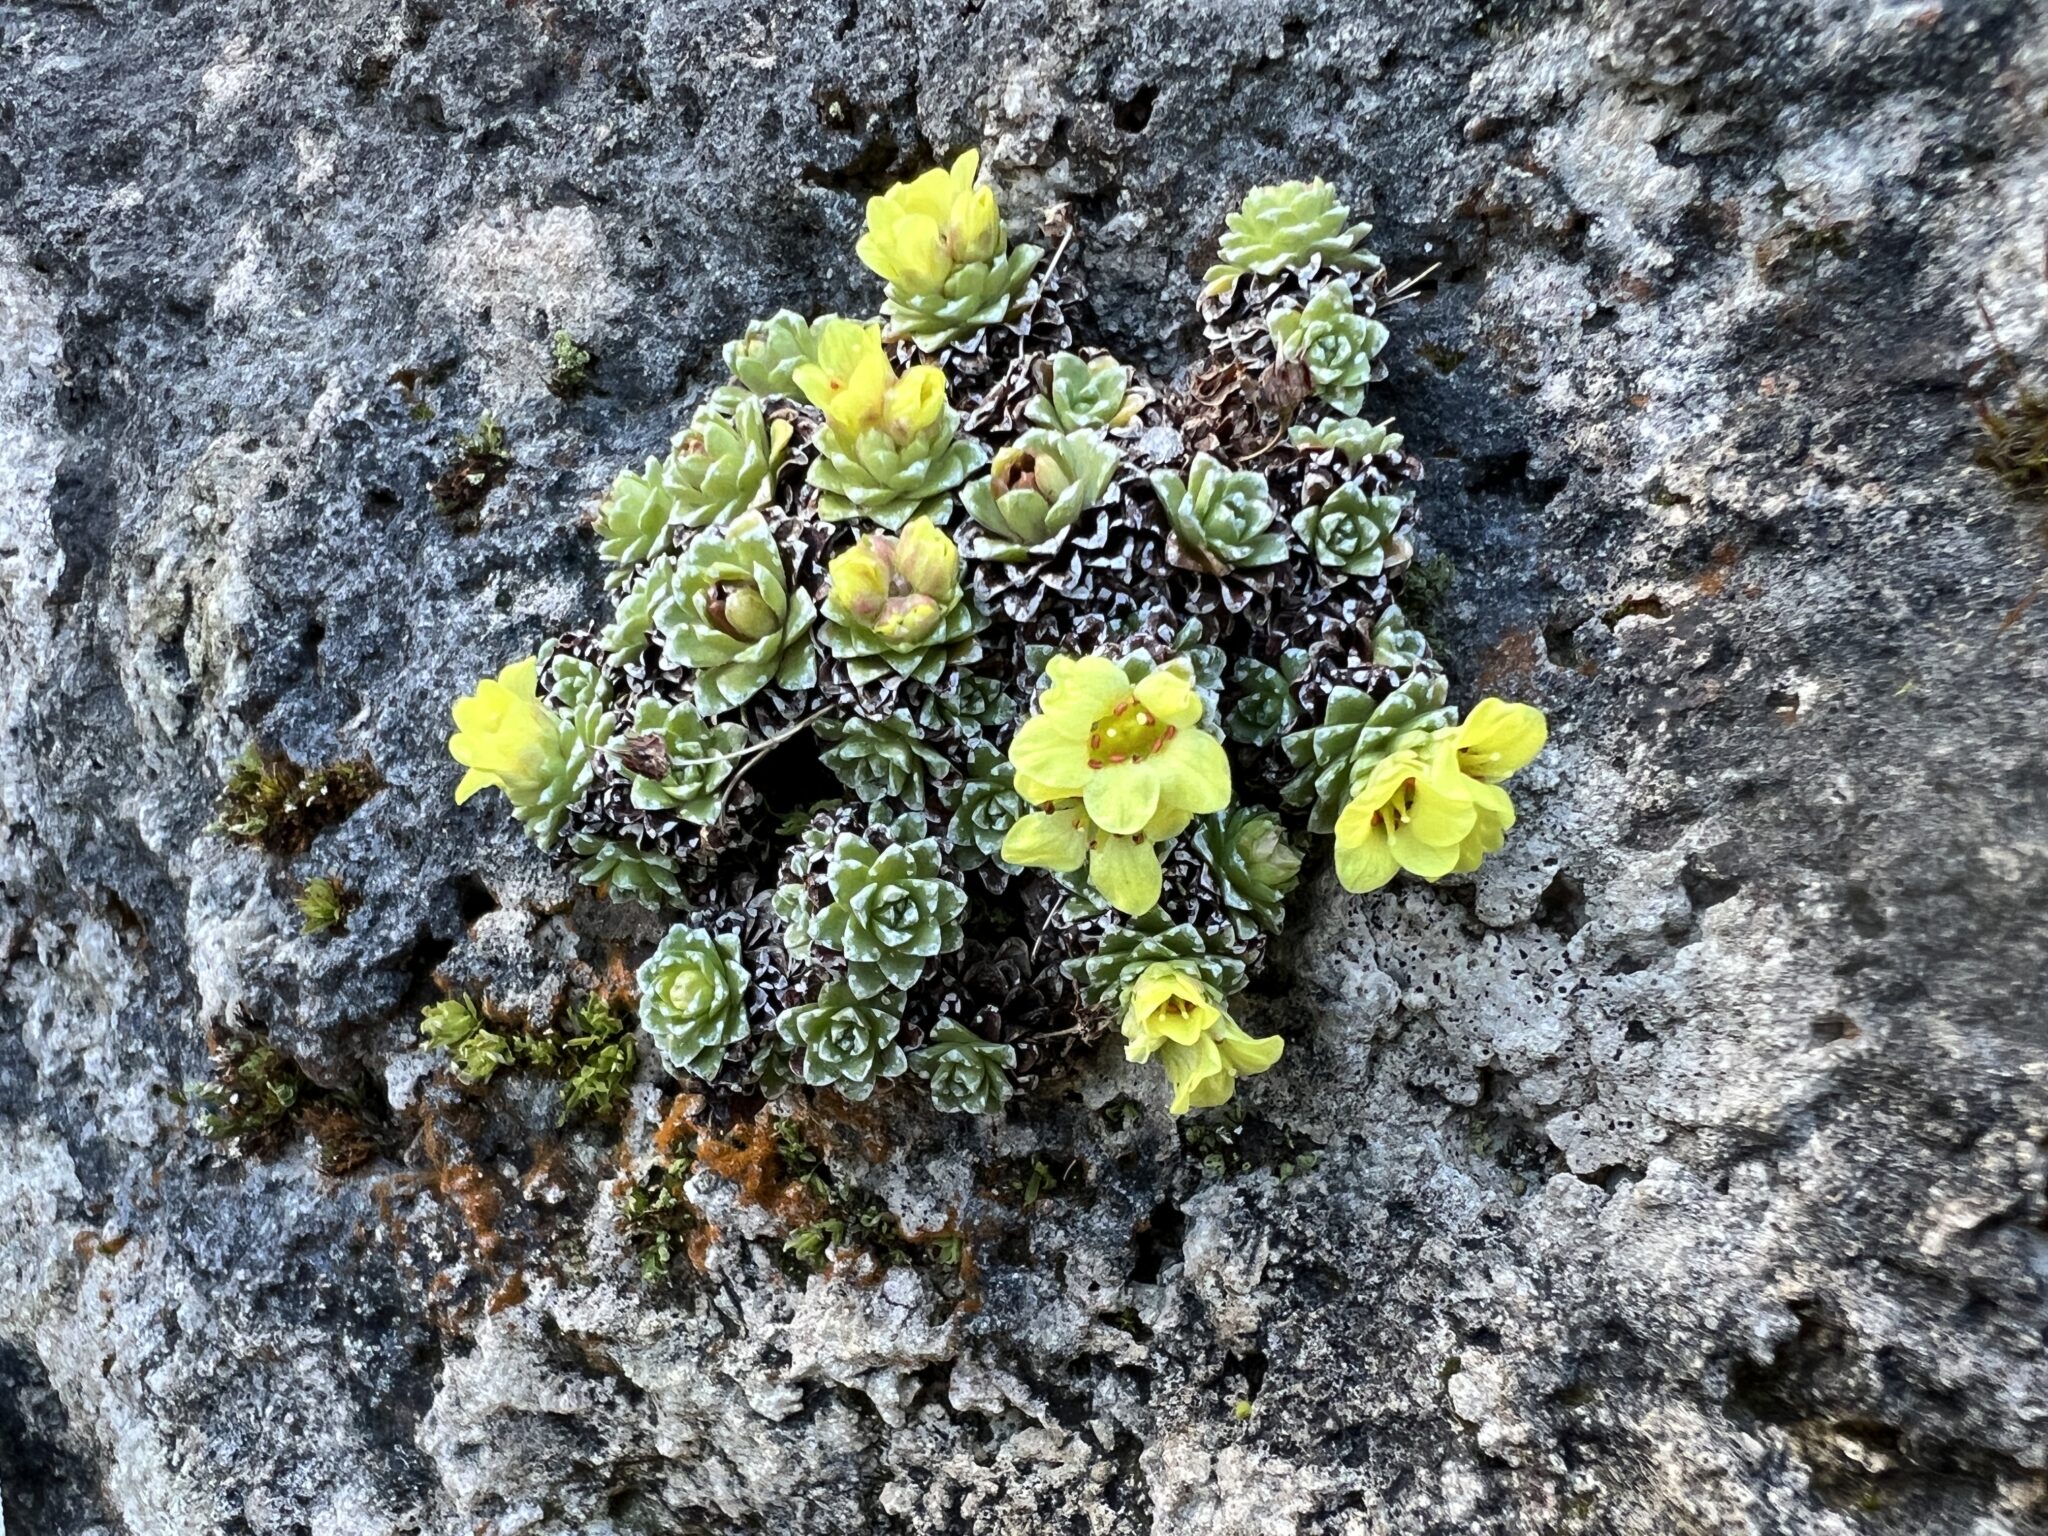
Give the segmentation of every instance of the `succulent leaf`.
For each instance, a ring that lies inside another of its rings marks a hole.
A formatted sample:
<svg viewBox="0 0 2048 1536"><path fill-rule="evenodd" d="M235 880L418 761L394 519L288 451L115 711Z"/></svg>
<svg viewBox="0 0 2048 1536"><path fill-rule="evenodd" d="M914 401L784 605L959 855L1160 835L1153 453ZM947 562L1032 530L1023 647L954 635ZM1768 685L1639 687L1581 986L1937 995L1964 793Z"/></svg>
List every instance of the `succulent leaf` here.
<svg viewBox="0 0 2048 1536"><path fill-rule="evenodd" d="M839 317L828 315L813 321L785 308L765 320L752 321L742 337L725 345L723 356L727 367L742 386L758 395L768 397L801 398L793 376L800 365L817 361L818 338L825 326Z"/></svg>
<svg viewBox="0 0 2048 1536"><path fill-rule="evenodd" d="M724 528L705 530L691 544L666 591L654 603L652 617L667 654L695 668L695 699L699 712L709 717L733 709L767 686L801 689L814 682L816 661L810 636L816 609L808 592L789 587L783 554L760 511L747 511Z"/></svg>
<svg viewBox="0 0 2048 1536"><path fill-rule="evenodd" d="M1310 805L1310 830L1329 833L1359 784L1381 758L1418 742L1454 722L1455 711L1446 706L1447 684L1441 673L1423 669L1380 700L1360 690L1344 687L1333 690L1320 723L1282 737L1281 745L1290 763L1300 770L1282 793L1288 805Z"/></svg>
<svg viewBox="0 0 2048 1536"><path fill-rule="evenodd" d="M882 848L869 838L843 833L832 848L825 879L832 899L818 913L812 928L813 941L839 953L846 960L846 981L856 998L867 999L889 988L906 989L915 984L931 958L960 948L963 938L960 919L967 903L964 891L948 875L940 843L930 836L901 841L890 835Z"/></svg>
<svg viewBox="0 0 2048 1536"><path fill-rule="evenodd" d="M1194 824L1193 841L1215 876L1240 938L1251 939L1259 933L1277 934L1281 931L1285 898L1297 885L1303 856L1289 841L1276 814L1241 804L1215 816L1201 818Z"/></svg>
<svg viewBox="0 0 2048 1536"><path fill-rule="evenodd" d="M707 1080L717 1073L728 1050L749 1033L745 994L751 977L741 958L740 938L730 932L714 935L701 927L674 925L637 972L641 1021L669 1066Z"/></svg>
<svg viewBox="0 0 2048 1536"><path fill-rule="evenodd" d="M1293 529L1320 564L1362 577L1371 577L1406 563L1413 555L1413 546L1399 528L1408 503L1404 497L1370 492L1357 482L1347 481L1336 487L1320 504L1304 508L1293 520Z"/></svg>
<svg viewBox="0 0 2048 1536"><path fill-rule="evenodd" d="M1388 340L1387 328L1371 316L1354 312L1351 287L1335 279L1320 286L1304 306L1286 300L1271 311L1267 321L1280 360L1305 364L1316 393L1336 411L1352 417L1361 408L1376 358Z"/></svg>
<svg viewBox="0 0 2048 1536"><path fill-rule="evenodd" d="M1253 470L1231 471L1210 454L1198 452L1186 478L1171 470L1155 470L1149 478L1173 532L1168 555L1176 565L1217 576L1235 568L1271 565L1286 557L1286 537L1271 528L1276 512L1265 476Z"/></svg>
<svg viewBox="0 0 2048 1536"><path fill-rule="evenodd" d="M1319 179L1253 188L1236 211L1226 218L1226 231L1219 243L1219 261L1205 273L1204 294L1221 294L1247 273L1269 278L1287 270L1307 270L1313 265L1341 272L1368 272L1379 268L1379 259L1361 245L1371 226L1349 223L1350 212L1327 183Z"/></svg>
<svg viewBox="0 0 2048 1536"><path fill-rule="evenodd" d="M1000 1113L1012 1092L1006 1072L1016 1066L1017 1053L1013 1047L984 1040L963 1025L949 1020L935 1027L924 1045L907 1053L912 1070L927 1081L933 1105L942 1112L982 1115Z"/></svg>
<svg viewBox="0 0 2048 1536"><path fill-rule="evenodd" d="M974 558L1015 564L1056 552L1081 514L1105 501L1121 457L1099 430L1083 428L1063 432L1040 429L1028 430L994 456L989 476L971 481L961 493L961 503L982 530L968 548Z"/></svg>
<svg viewBox="0 0 2048 1536"><path fill-rule="evenodd" d="M844 980L827 983L814 1001L796 1006L778 1016L775 1029L788 1053L801 1053L800 1080L811 1087L834 1087L843 1097L857 1102L868 1098L879 1081L901 1075L910 1063L898 1040L902 1026L903 993L885 990L859 996Z"/></svg>
<svg viewBox="0 0 2048 1536"><path fill-rule="evenodd" d="M1150 401L1150 395L1132 386L1133 371L1105 353L1088 358L1062 351L1039 364L1040 393L1027 403L1024 414L1035 426L1063 433L1092 428L1108 430L1129 426Z"/></svg>

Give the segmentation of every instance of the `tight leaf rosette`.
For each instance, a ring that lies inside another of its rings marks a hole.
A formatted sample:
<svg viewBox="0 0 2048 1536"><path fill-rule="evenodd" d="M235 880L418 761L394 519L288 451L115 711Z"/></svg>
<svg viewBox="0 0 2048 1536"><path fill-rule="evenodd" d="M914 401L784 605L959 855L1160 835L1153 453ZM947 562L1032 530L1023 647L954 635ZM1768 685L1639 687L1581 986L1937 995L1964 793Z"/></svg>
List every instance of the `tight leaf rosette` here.
<svg viewBox="0 0 2048 1536"><path fill-rule="evenodd" d="M1237 568L1272 565L1286 557L1286 537L1272 527L1277 513L1264 474L1252 470L1232 471L1208 453L1198 453L1186 478L1171 470L1153 471L1150 482L1172 529L1167 557L1183 568L1218 576Z"/></svg>
<svg viewBox="0 0 2048 1536"><path fill-rule="evenodd" d="M826 315L814 321L785 309L763 321L753 322L741 338L725 345L724 362L742 387L758 395L768 397L800 398L794 377L797 366L816 361L822 329L839 317Z"/></svg>
<svg viewBox="0 0 2048 1536"><path fill-rule="evenodd" d="M1105 501L1120 458L1099 431L1084 428L1066 432L1030 429L995 455L989 476L972 482L961 492L961 503L981 530L968 547L973 558L1015 564L1055 554L1082 513Z"/></svg>
<svg viewBox="0 0 2048 1536"><path fill-rule="evenodd" d="M1399 528L1407 501L1394 495L1369 492L1357 482L1346 481L1335 488L1320 504L1305 508L1292 520L1295 532L1320 564L1360 577L1374 577L1413 558L1413 547Z"/></svg>
<svg viewBox="0 0 2048 1536"><path fill-rule="evenodd" d="M890 672L925 683L935 683L948 663L973 661L980 653L973 639L979 618L959 582L959 551L953 540L924 515L907 522L900 534L868 533L831 560L822 634L828 651L845 661L852 681L863 684Z"/></svg>
<svg viewBox="0 0 2048 1536"><path fill-rule="evenodd" d="M897 376L882 345L880 326L834 319L821 327L816 358L792 369L794 382L826 419L807 478L819 491L819 515L831 522L865 517L894 532L913 516L943 517L948 495L986 460L982 448L958 434L959 418L948 402L945 374L935 366L917 365Z"/></svg>
<svg viewBox="0 0 2048 1536"><path fill-rule="evenodd" d="M1160 1058L1174 1091L1169 1111L1178 1117L1192 1109L1217 1107L1233 1097L1237 1078L1264 1072L1278 1061L1285 1046L1280 1037L1253 1038L1228 1013L1223 996L1190 965L1168 961L1147 965L1126 991L1121 1030L1126 1043L1126 1059L1136 1062Z"/></svg>
<svg viewBox="0 0 2048 1536"><path fill-rule="evenodd" d="M1278 935L1282 930L1285 898L1297 885L1303 860L1300 852L1289 842L1278 815L1241 804L1195 823L1194 842L1218 883L1233 925L1247 940L1261 932Z"/></svg>
<svg viewBox="0 0 2048 1536"><path fill-rule="evenodd" d="M629 799L637 810L671 813L680 819L701 825L715 820L723 799L721 792L748 740L746 729L738 724L710 725L691 706L644 696L635 706L630 731L613 742L608 753L630 780Z"/></svg>
<svg viewBox="0 0 2048 1536"><path fill-rule="evenodd" d="M868 201L866 232L855 247L858 258L886 282L885 310L894 335L908 338L927 354L970 339L982 329L1006 322L1025 299L1027 286L1043 252L1028 243L1012 248L992 190L976 183L980 152L968 149L948 169L935 169Z"/></svg>
<svg viewBox="0 0 2048 1536"><path fill-rule="evenodd" d="M833 1087L848 1101L865 1101L880 1081L902 1075L910 1064L899 1041L905 999L901 992L884 991L860 996L844 981L827 982L815 1000L779 1014L775 1029L790 1053L801 1053L800 1081L811 1087Z"/></svg>
<svg viewBox="0 0 2048 1536"><path fill-rule="evenodd" d="M1133 386L1133 371L1105 353L1088 358L1067 351L1051 357L1039 370L1040 394L1026 403L1025 417L1038 427L1064 433L1089 428L1116 430L1131 425L1150 401L1149 394Z"/></svg>
<svg viewBox="0 0 2048 1536"><path fill-rule="evenodd" d="M713 716L737 707L765 687L804 688L815 682L816 661L810 637L816 608L808 592L790 587L783 555L764 517L757 511L743 514L723 530L707 530L694 540L651 615L668 654L695 668L695 699L700 712Z"/></svg>
<svg viewBox="0 0 2048 1536"><path fill-rule="evenodd" d="M1006 1072L1016 1066L1017 1054L1013 1046L987 1041L957 1022L945 1021L934 1029L924 1045L908 1053L911 1068L927 1082L934 1106L942 1112L981 1115L1000 1113L1012 1092Z"/></svg>
<svg viewBox="0 0 2048 1536"><path fill-rule="evenodd" d="M1333 690L1321 721L1281 738L1286 757L1300 770L1282 793L1288 805L1311 805L1309 823L1312 831L1330 832L1356 786L1382 757L1418 743L1454 720L1456 714L1447 704L1447 684L1440 673L1421 670L1382 700L1350 687Z"/></svg>
<svg viewBox="0 0 2048 1536"><path fill-rule="evenodd" d="M1305 364L1316 393L1334 409L1350 417L1361 408L1377 356L1388 340L1387 328L1371 316L1355 313L1351 288L1339 280L1321 285L1304 306L1280 305L1271 313L1268 323L1280 360Z"/></svg>
<svg viewBox="0 0 2048 1536"><path fill-rule="evenodd" d="M1316 179L1255 188L1226 220L1226 231L1219 244L1219 261L1205 273L1204 293L1212 296L1226 291L1247 273L1270 278L1288 270L1305 271L1315 267L1341 272L1370 272L1379 266L1378 258L1362 246L1370 225L1350 223L1350 211L1326 182Z"/></svg>
<svg viewBox="0 0 2048 1536"><path fill-rule="evenodd" d="M1113 907L1133 916L1156 906L1162 882L1156 843L1181 831L1193 816L1222 810L1232 796L1229 764L1221 742L1202 726L1205 704L1193 683L1191 666L1180 658L1133 681L1124 667L1108 658L1054 656L1047 664L1049 683L1035 715L1020 727L1009 749L1018 796L1044 808L1021 817L1006 837L1001 856L1014 865L1069 871L1088 865L1090 883Z"/></svg>
<svg viewBox="0 0 2048 1536"><path fill-rule="evenodd" d="M746 1037L749 1027L744 998L751 976L742 961L740 940L731 933L714 935L700 927L676 925L637 971L640 1020L670 1066L708 1081L716 1075L730 1047Z"/></svg>
<svg viewBox="0 0 2048 1536"><path fill-rule="evenodd" d="M940 843L935 837L898 837L922 825L921 817L909 816L892 826L888 846L879 849L869 838L843 834L832 847L826 878L831 900L817 915L811 930L813 940L839 953L846 960L846 979L855 997L866 999L888 988L906 989L916 983L929 959L960 948L963 936L959 921L966 906L965 892L948 875Z"/></svg>

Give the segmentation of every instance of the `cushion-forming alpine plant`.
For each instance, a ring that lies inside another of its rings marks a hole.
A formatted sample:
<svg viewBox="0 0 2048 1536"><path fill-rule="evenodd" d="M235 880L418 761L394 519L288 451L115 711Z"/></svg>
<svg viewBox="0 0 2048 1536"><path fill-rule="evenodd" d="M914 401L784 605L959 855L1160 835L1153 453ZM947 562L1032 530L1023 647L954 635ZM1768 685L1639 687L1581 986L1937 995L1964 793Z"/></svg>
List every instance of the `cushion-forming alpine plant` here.
<svg viewBox="0 0 2048 1536"><path fill-rule="evenodd" d="M1349 890L1474 870L1515 823L1506 781L1544 746L1541 713L1488 698L1460 719L1441 668L1396 601L1409 563L1418 462L1364 404L1383 368L1389 284L1351 211L1320 180L1255 188L1230 217L1198 303L1208 351L1171 387L1075 337L1083 297L1070 227L1053 215L1042 244L1014 241L972 151L872 200L857 255L885 284L877 318L769 316L724 349L730 380L708 393L664 455L619 475L597 514L615 613L592 630L559 636L455 703L458 800L499 788L526 829L612 897L685 914L638 970L641 1019L667 1067L713 1087L764 1093L923 1091L940 1110L991 1115L1115 1027L1130 1059L1161 1064L1173 1114L1218 1105L1281 1057L1282 1040L1250 1034L1235 1011L1324 835Z"/></svg>

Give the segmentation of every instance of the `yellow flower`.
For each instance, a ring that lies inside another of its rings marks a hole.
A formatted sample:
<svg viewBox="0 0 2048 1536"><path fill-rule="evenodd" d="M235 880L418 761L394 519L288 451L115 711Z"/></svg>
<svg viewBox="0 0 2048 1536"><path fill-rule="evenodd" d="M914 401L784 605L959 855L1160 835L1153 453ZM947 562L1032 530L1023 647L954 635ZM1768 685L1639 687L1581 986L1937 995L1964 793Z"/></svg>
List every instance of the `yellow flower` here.
<svg viewBox="0 0 2048 1536"><path fill-rule="evenodd" d="M1148 965L1127 991L1122 1027L1128 1060L1140 1062L1159 1056L1175 1089L1170 1111L1176 1115L1222 1104L1231 1098L1237 1078L1262 1072L1279 1060L1285 1044L1278 1036L1260 1039L1249 1036L1230 1016L1217 992L1187 967L1168 961Z"/></svg>
<svg viewBox="0 0 2048 1536"><path fill-rule="evenodd" d="M980 160L977 149L961 153L950 169L935 169L868 201L867 230L855 248L861 261L902 294L937 293L959 267L994 259L1004 251L1006 239L993 191L974 184Z"/></svg>
<svg viewBox="0 0 2048 1536"><path fill-rule="evenodd" d="M1494 697L1482 700L1451 734L1456 746L1460 771L1472 778L1498 784L1535 759L1547 740L1547 723L1542 712L1529 705L1508 703Z"/></svg>
<svg viewBox="0 0 2048 1536"><path fill-rule="evenodd" d="M506 666L495 679L480 680L474 693L456 700L451 711L458 731L448 741L449 752L467 770L455 792L456 803L463 803L484 788L498 787L516 804L529 803L566 767L562 723L537 696L538 658L529 657Z"/></svg>
<svg viewBox="0 0 2048 1536"><path fill-rule="evenodd" d="M1336 824L1338 874L1347 889L1364 892L1384 886L1400 868L1431 880L1452 872L1470 872L1500 846L1517 819L1513 802L1499 784L1535 758L1545 744L1548 728L1540 710L1491 698L1481 701L1462 724L1435 733L1382 760L1363 781Z"/></svg>
<svg viewBox="0 0 2048 1536"><path fill-rule="evenodd" d="M1128 1060L1147 1061L1167 1043L1191 1046L1204 1037L1218 1021L1227 1017L1218 993L1191 970L1166 960L1148 965L1128 989L1122 1026Z"/></svg>
<svg viewBox="0 0 2048 1536"><path fill-rule="evenodd" d="M1225 808L1232 795L1230 769L1221 742L1200 727L1205 706L1192 683L1192 667L1181 658L1132 683L1121 666L1103 656L1053 658L1046 669L1051 681L1034 716L1019 729L1009 749L1019 795L1038 804L1080 799L1088 819L1101 831L1124 837L1145 833L1163 816L1208 814Z"/></svg>
<svg viewBox="0 0 2048 1536"><path fill-rule="evenodd" d="M1161 810L1135 834L1112 834L1093 823L1079 798L1048 802L1046 809L1021 815L1006 835L999 854L1012 865L1070 872L1087 864L1090 883L1112 907L1128 916L1140 916L1158 905L1163 879L1156 843L1179 835L1192 817L1185 811Z"/></svg>
<svg viewBox="0 0 2048 1536"><path fill-rule="evenodd" d="M862 628L893 649L928 640L961 599L958 550L952 539L926 517L917 517L898 534L868 533L830 560L826 614L837 623Z"/></svg>
<svg viewBox="0 0 2048 1536"><path fill-rule="evenodd" d="M829 427L848 444L865 431L879 429L898 445L909 442L940 421L947 407L945 378L938 367L915 365L898 378L882 345L880 324L832 318L821 325L816 360L799 364L793 371L794 382L826 418Z"/></svg>
<svg viewBox="0 0 2048 1536"><path fill-rule="evenodd" d="M1361 893L1385 886L1401 868L1432 881L1458 868L1464 843L1479 820L1472 793L1475 783L1458 771L1455 746L1448 736L1441 736L1421 747L1395 751L1375 766L1336 821L1336 870L1346 889Z"/></svg>

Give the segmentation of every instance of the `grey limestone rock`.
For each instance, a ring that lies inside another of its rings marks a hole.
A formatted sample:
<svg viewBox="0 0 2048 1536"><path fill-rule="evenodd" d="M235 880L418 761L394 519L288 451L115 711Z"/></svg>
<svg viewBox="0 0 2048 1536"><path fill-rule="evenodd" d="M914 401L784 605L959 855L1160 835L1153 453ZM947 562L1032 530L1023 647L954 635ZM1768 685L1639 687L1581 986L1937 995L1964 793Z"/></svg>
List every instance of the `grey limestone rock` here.
<svg viewBox="0 0 2048 1536"><path fill-rule="evenodd" d="M623 1532L1377 1536L1424 1532L2014 1536L2048 1528L2048 667L2042 510L1971 463L1973 391L2007 389L1992 349L2038 357L2048 305L2048 27L2027 1L1449 3L843 0L819 6L556 0L31 4L0 16L0 1518L6 1534ZM582 521L616 468L660 449L749 317L871 291L851 252L865 194L974 142L1012 211L1071 203L1102 331L1162 372L1191 355L1192 293L1222 212L1252 183L1321 173L1368 210L1390 269L1427 276L1396 310L1377 401L1427 463L1421 538L1456 574L1427 617L1466 700L1482 688L1543 703L1554 725L1508 847L1473 879L1349 900L1323 877L1254 1023L1289 1036L1232 1146L1184 1145L1157 1083L1107 1049L1057 1092L984 1127L880 1106L832 1163L917 1233L1000 1214L968 1305L919 1266L803 1277L779 1262L779 1229L711 1170L690 1177L714 1230L670 1283L645 1286L616 1226L623 1176L645 1163L664 1100L647 1062L624 1131L572 1120L537 1080L464 1094L416 1048L432 978L498 965L544 1004L549 958L594 932L644 943L647 920L594 908L493 809L452 805L446 701L543 635L600 615L600 569ZM366 1163L330 1178L305 1139L244 1159L199 1139L178 1093L233 1018L257 1019L318 1088L358 1093L376 1127ZM288 863L207 833L223 766L254 736L309 762L367 752L386 788ZM484 410L504 424L512 462L468 533L427 492ZM289 900L311 873L342 875L364 898L342 934L302 937ZM549 392L556 329L596 354L586 393ZM1058 1177L1027 1209L976 1171L1038 1160Z"/></svg>

